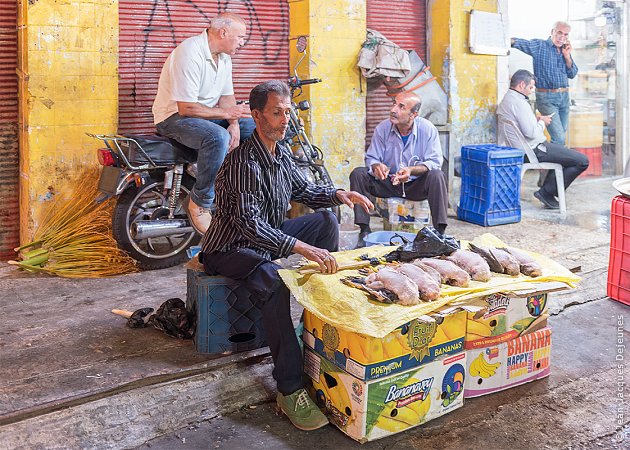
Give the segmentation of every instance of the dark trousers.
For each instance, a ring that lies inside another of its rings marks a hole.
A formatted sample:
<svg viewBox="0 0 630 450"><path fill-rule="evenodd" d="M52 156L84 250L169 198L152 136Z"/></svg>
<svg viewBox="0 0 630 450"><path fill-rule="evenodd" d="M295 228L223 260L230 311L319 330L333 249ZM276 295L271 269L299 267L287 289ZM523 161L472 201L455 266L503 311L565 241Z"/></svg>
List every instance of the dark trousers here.
<svg viewBox="0 0 630 450"><path fill-rule="evenodd" d="M564 185L565 189L584 171L589 167L589 159L583 154L574 150L568 149L562 145L546 142L540 145L546 146L547 151L541 151L537 146L534 150L539 162L560 163L563 167ZM550 195L556 196L558 195L554 172L549 170L541 188Z"/></svg>
<svg viewBox="0 0 630 450"><path fill-rule="evenodd" d="M430 170L412 181L405 183L405 190L406 198L413 201L428 200L434 228L439 229L441 225L447 226L448 195L445 174L440 170ZM389 178L382 180L378 180L368 173L367 167L356 167L350 175L350 190L355 191L367 196L374 202L374 197L384 198L401 197L403 193L401 184L393 186ZM354 206L355 225L369 225L370 216L361 206Z"/></svg>
<svg viewBox="0 0 630 450"><path fill-rule="evenodd" d="M260 306L266 337L274 363L273 376L277 384L278 391L285 395L292 393L303 387L303 363L302 354L295 333L290 311L290 292L277 273L281 267L248 248L243 248L224 252L203 253L202 257L205 271L210 275L220 275L240 281L249 291L254 301ZM283 222L280 228L283 232L305 243L332 251L337 251L338 243L338 226L336 216L328 211L320 211Z"/></svg>

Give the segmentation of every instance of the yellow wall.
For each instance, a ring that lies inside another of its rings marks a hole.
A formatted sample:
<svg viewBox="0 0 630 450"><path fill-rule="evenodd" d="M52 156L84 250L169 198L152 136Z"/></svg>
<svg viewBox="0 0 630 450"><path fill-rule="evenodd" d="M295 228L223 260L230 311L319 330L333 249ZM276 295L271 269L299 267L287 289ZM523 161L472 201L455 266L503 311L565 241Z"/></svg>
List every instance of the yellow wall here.
<svg viewBox="0 0 630 450"><path fill-rule="evenodd" d="M468 47L469 17L473 4L475 9L490 12L497 12L497 0L430 0L428 14L430 25L429 40L431 70L445 89L449 98L449 120L452 124L451 129L451 149L459 149L461 145L491 142L495 142L495 114L497 102L497 56L471 54Z"/></svg>
<svg viewBox="0 0 630 450"><path fill-rule="evenodd" d="M309 40L308 54L297 72L301 78L317 77L324 81L307 89L300 99L307 98L311 101L310 129L313 143L324 151L325 163L336 185L346 189L349 185L348 177L353 167L363 165L365 130L365 92L360 92L359 72L356 66L358 53L365 38L366 20L366 8L364 0L305 0L290 3L290 38L294 39L300 35L307 35ZM297 59L293 41L291 41L291 69Z"/></svg>
<svg viewBox="0 0 630 450"><path fill-rule="evenodd" d="M71 195L77 176L84 167L96 164L97 141L85 135L85 132L112 133L117 130L118 70L118 0L41 0L33 3L24 1L19 2L20 48L20 143L20 232L22 242L29 240L50 201L60 194Z"/></svg>

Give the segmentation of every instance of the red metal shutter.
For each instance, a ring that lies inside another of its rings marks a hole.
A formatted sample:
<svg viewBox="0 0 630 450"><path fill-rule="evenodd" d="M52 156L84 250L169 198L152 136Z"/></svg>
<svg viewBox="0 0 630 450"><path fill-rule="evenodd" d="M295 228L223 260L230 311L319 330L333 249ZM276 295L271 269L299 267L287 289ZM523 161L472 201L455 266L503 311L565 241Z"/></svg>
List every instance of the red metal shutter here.
<svg viewBox="0 0 630 450"><path fill-rule="evenodd" d="M399 0L395 2L388 0L367 0L367 27L379 32L402 48L408 50L415 50L426 63L426 0ZM366 120L366 148L368 147L375 127L383 120L388 118L392 103L391 98L387 96L385 86L367 93Z"/></svg>
<svg viewBox="0 0 630 450"><path fill-rule="evenodd" d="M13 248L19 245L19 173L18 128L18 87L16 71L17 65L17 0L0 0L0 259L5 260L15 256Z"/></svg>
<svg viewBox="0 0 630 450"><path fill-rule="evenodd" d="M120 43L119 78L119 132L132 134L155 133L151 108L155 95L162 65L172 50L186 38L202 32L207 25L209 19L226 10L241 15L246 21L248 35L245 46L233 58L233 76L236 98L243 101L248 98L251 88L263 81L270 79L286 79L289 75L288 33L289 29L289 9L287 0L260 0L244 2L228 2L201 0L170 0L165 2L156 0L119 0Z"/></svg>

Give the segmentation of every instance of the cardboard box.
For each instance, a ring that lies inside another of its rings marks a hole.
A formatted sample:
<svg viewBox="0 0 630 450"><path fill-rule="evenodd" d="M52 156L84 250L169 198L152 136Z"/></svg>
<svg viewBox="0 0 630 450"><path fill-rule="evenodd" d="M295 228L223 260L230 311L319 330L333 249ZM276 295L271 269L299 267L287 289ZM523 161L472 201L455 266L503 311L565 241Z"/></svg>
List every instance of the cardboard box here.
<svg viewBox="0 0 630 450"><path fill-rule="evenodd" d="M383 338L376 338L347 331L333 326L323 321L308 310L304 310L304 325L303 340L305 345L360 380L371 380L391 375L429 362L439 357L460 352L464 349L464 338L467 312L460 308L447 307L429 315L420 317L398 328Z"/></svg>
<svg viewBox="0 0 630 450"><path fill-rule="evenodd" d="M467 350L467 368L464 394L466 398L484 395L500 391L548 376L550 372L551 328L545 328L503 343L485 348Z"/></svg>
<svg viewBox="0 0 630 450"><path fill-rule="evenodd" d="M312 396L333 424L350 437L362 443L384 437L411 428L448 413L462 406L466 361L466 352L436 360L416 368L377 380L363 381L356 378L309 349L305 348L305 371L312 381L310 388Z"/></svg>
<svg viewBox="0 0 630 450"><path fill-rule="evenodd" d="M514 339L519 336L547 327L547 296L548 290L535 292L517 293L498 293L469 300L461 307L468 311L466 328L465 350L491 346Z"/></svg>

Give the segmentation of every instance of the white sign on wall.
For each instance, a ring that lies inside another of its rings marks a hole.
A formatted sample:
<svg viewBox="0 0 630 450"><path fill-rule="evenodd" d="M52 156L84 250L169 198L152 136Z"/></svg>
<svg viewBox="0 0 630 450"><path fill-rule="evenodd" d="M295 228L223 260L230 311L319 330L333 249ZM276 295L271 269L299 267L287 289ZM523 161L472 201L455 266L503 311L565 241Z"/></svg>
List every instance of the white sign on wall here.
<svg viewBox="0 0 630 450"><path fill-rule="evenodd" d="M507 18L502 14L476 10L472 10L470 14L469 33L469 47L471 52L478 54L501 55L508 55L510 48L510 39L508 35L508 27Z"/></svg>

